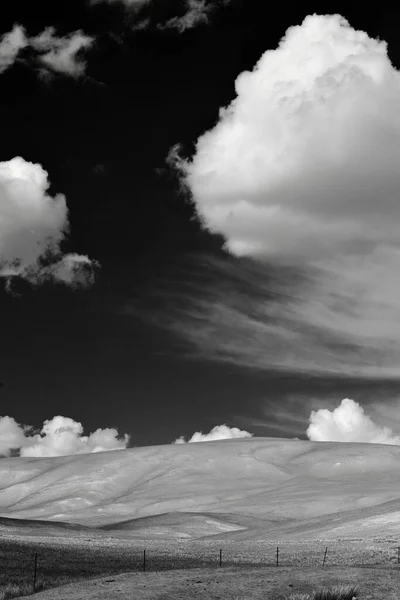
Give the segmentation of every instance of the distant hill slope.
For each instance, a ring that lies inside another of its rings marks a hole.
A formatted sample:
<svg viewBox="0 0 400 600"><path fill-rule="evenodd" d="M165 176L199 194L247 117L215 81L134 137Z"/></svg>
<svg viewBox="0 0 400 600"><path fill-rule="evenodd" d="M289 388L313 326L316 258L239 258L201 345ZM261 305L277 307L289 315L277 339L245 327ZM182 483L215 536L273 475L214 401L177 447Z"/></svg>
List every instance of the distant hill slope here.
<svg viewBox="0 0 400 600"><path fill-rule="evenodd" d="M42 535L45 531L48 536L72 535L75 536L81 534L87 536L93 532L97 533L96 529L78 524L73 524L60 522L28 519L20 519L0 517L0 535L9 533L16 534L20 533L24 535L33 535L37 534Z"/></svg>
<svg viewBox="0 0 400 600"><path fill-rule="evenodd" d="M248 438L213 442L145 447L110 452L41 459L27 458L0 459L0 516L19 519L37 519L97 526L134 537L175 538L195 538L209 536L236 539L271 539L281 537L343 537L355 534L359 537L375 535L379 532L400 533L400 447L386 445L343 443L325 443L269 438Z"/></svg>

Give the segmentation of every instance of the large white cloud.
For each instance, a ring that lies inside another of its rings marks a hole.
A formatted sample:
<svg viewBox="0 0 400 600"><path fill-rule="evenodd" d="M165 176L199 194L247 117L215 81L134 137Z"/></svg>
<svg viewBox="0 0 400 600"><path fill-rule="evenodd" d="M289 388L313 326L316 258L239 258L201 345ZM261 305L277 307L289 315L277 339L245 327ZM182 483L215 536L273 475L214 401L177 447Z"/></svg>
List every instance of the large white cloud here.
<svg viewBox="0 0 400 600"><path fill-rule="evenodd" d="M186 443L184 436L182 436L174 441L175 444L212 441L239 438L246 438L251 437L254 435L246 431L242 430L235 427L230 427L225 424L216 426L208 433L204 434L200 431L201 432L195 432L192 436Z"/></svg>
<svg viewBox="0 0 400 600"><path fill-rule="evenodd" d="M86 256L62 253L60 247L68 232L68 211L65 197L60 194L54 197L50 196L47 192L49 186L48 175L41 165L28 162L19 156L9 161L0 162L0 278L21 277L36 285L46 280L58 281L68 285L84 287L93 283L95 263Z"/></svg>
<svg viewBox="0 0 400 600"><path fill-rule="evenodd" d="M307 435L310 440L315 441L358 442L362 442L383 444L400 445L400 436L396 436L389 427L377 425L369 416L364 413L364 409L358 403L351 399L346 398L341 401L339 406L332 410L326 409L320 409L312 412L309 419L310 424L307 430Z"/></svg>
<svg viewBox="0 0 400 600"><path fill-rule="evenodd" d="M258 296L234 305L229 292L209 300L200 293L181 330L204 353L216 358L259 367L357 375L398 376L400 372L400 229L398 224L400 216L400 75L388 58L386 43L354 29L340 15L313 15L286 32L277 49L266 51L252 71L240 74L235 83L237 96L227 108L221 109L217 125L198 139L193 158L185 162L175 148L168 157L179 168L205 227L226 237L228 249L236 256L257 259L260 285ZM267 283L278 277L278 295Z"/></svg>
<svg viewBox="0 0 400 600"><path fill-rule="evenodd" d="M0 74L14 65L22 49L30 48L35 61L39 64L42 72L47 74L55 72L74 77L78 77L84 74L86 67L86 62L82 53L90 48L94 42L94 38L85 34L81 31L76 31L64 36L57 36L55 28L49 27L37 35L29 37L21 25L15 24L13 28L9 33L5 33L0 39Z"/></svg>
<svg viewBox="0 0 400 600"><path fill-rule="evenodd" d="M68 417L56 416L49 420L45 421L40 433L32 433L31 428L19 425L11 416L0 417L0 455L7 456L14 450L18 450L21 457L47 457L108 451L126 448L129 442L129 436L126 434L120 438L117 430L113 428L98 429L87 436L83 435L83 428L82 424Z"/></svg>

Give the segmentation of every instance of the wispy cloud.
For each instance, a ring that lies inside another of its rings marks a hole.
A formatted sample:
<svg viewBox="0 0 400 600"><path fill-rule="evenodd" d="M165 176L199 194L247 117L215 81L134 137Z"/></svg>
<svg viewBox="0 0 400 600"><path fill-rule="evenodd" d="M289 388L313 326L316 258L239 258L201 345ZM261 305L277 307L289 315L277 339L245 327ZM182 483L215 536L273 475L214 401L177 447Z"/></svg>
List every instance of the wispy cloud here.
<svg viewBox="0 0 400 600"><path fill-rule="evenodd" d="M89 0L89 3L92 4L108 3L109 4L120 4L125 6L130 9L138 9L142 7L142 6L151 2L153 1L151 0Z"/></svg>
<svg viewBox="0 0 400 600"><path fill-rule="evenodd" d="M235 427L230 427L225 424L216 426L208 433L204 434L200 431L199 432L195 432L187 442L183 436L175 440L175 444L191 443L198 442L203 442L221 440L240 438L245 438L252 437L253 434Z"/></svg>
<svg viewBox="0 0 400 600"><path fill-rule="evenodd" d="M94 38L85 34L81 31L76 31L60 38L53 27L49 27L36 37L30 39L30 45L37 53L37 58L43 67L55 72L60 73L74 77L78 77L83 75L86 69L86 62L83 56L83 51L89 49L93 44Z"/></svg>
<svg viewBox="0 0 400 600"><path fill-rule="evenodd" d="M202 24L207 24L209 21L209 17L211 13L215 8L216 5L206 1L207 0L186 0L185 7L186 10L184 14L180 16L176 16L168 20L164 23L158 25L158 29L175 29L182 33L187 30L192 29Z"/></svg>
<svg viewBox="0 0 400 600"><path fill-rule="evenodd" d="M3 35L0 40L0 73L10 68L19 58L21 51L29 48L31 53L30 61L40 65L43 74L59 73L72 77L79 77L84 74L86 67L86 62L83 55L94 43L94 38L85 34L81 31L76 31L64 36L57 35L55 28L49 27L36 36L29 37L21 25L16 24L10 32Z"/></svg>
<svg viewBox="0 0 400 600"><path fill-rule="evenodd" d="M143 7L149 7L150 13L145 17L141 17L131 25L133 30L140 30L145 29L154 25L158 30L174 29L181 33L199 26L200 25L208 24L212 13L217 9L229 4L232 0L182 0L182 9L178 14L159 22L154 12L151 12L153 0L89 0L90 4L95 5L103 3L114 4L118 4L135 13L139 13Z"/></svg>
<svg viewBox="0 0 400 600"><path fill-rule="evenodd" d="M60 194L52 198L47 192L49 186L48 175L41 165L28 162L19 156L9 161L0 162L0 277L7 279L10 285L14 277L22 278L35 285L48 281L55 281L74 287L86 287L93 283L95 270L99 264L87 257L73 253L65 255L61 250L60 245L66 238L69 229L68 212L65 197Z"/></svg>
<svg viewBox="0 0 400 600"><path fill-rule="evenodd" d="M377 425L369 416L365 414L363 407L352 399L346 398L341 401L339 406L332 410L326 409L321 409L311 412L310 423L307 431L307 435L310 440L315 441L356 442L362 442L383 444L400 445L400 436L394 435L392 429L386 426Z"/></svg>
<svg viewBox="0 0 400 600"><path fill-rule="evenodd" d="M25 30L19 25L14 25L13 29L9 32L3 35L0 39L0 73L2 73L12 66L15 62L20 51L27 46L28 42L25 34Z"/></svg>
<svg viewBox="0 0 400 600"><path fill-rule="evenodd" d="M83 435L83 428L82 424L68 417L57 416L45 421L40 432L34 432L32 427L20 425L11 416L0 417L0 455L7 456L13 451L19 451L19 455L23 457L44 457L59 456L116 450L126 448L129 442L129 436L126 434L120 438L117 430L113 428L98 429L87 436Z"/></svg>
<svg viewBox="0 0 400 600"><path fill-rule="evenodd" d="M221 109L218 124L198 139L192 160L181 160L178 148L172 149L169 159L179 170L205 228L225 236L227 250L239 260L218 264L214 270L220 273L220 281L205 291L198 287L172 326L204 356L259 368L369 377L400 377L400 282L397 275L400 269L400 235L397 223L399 217L400 157L400 75L388 58L386 44L352 28L340 15L322 16L308 16L301 25L289 29L276 50L266 51L252 71L242 73L235 82L237 96L229 107Z"/></svg>

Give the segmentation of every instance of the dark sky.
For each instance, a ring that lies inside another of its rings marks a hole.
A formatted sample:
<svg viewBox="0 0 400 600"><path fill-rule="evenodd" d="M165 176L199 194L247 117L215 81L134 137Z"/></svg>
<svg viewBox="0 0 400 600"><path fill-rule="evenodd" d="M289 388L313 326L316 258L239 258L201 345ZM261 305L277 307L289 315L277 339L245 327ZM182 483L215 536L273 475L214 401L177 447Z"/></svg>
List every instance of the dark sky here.
<svg viewBox="0 0 400 600"><path fill-rule="evenodd" d="M0 378L5 384L0 390L0 414L37 427L58 413L80 421L88 432L100 427L115 427L131 435L131 445L159 444L225 423L265 436L304 437L311 405L306 398L338 401L352 394L397 392L398 384L337 379L253 369L192 357L185 343L159 322L178 314L190 285L200 277L206 289L221 284L207 268L208 261L226 261L222 238L203 231L191 205L165 161L170 149L179 142L189 156L198 137L217 122L219 108L230 103L235 96L234 81L243 70L251 70L264 51L276 47L285 30L319 9L316 5L294 10L285 4L281 12L266 12L264 2L237 0L214 12L209 23L183 32L156 29L155 25L134 31L135 18L116 5L88 6L83 0L64 3L12 3L1 22L2 34L19 22L33 36L51 24L63 33L81 29L97 38L95 46L87 55L86 77L76 80L59 75L44 82L31 65L18 63L1 76L0 104L2 116L0 161L7 161L16 156L41 164L49 174L51 193L66 194L71 230L64 250L88 255L102 264L94 284L89 290L75 291L54 283L36 287L17 281L14 295L0 291ZM400 12L352 13L336 5L329 12L340 12L354 26L387 40L392 61L400 68L400 46L396 39ZM146 10L155 23L176 13L180 3L156 0Z"/></svg>

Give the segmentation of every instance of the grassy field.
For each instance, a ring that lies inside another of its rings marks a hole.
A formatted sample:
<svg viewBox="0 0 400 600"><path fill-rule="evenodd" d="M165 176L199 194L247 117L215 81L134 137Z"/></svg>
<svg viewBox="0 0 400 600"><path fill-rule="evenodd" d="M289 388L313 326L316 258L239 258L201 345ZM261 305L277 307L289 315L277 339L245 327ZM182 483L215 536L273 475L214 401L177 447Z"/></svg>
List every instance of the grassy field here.
<svg viewBox="0 0 400 600"><path fill-rule="evenodd" d="M397 546L395 540L379 540L366 542L361 540L345 540L326 543L322 540L301 542L227 542L221 543L210 540L184 541L135 540L112 538L77 538L73 537L47 538L35 535L28 537L3 535L0 539L0 600L30 593L33 588L34 554L38 554L36 589L40 590L61 585L71 581L102 576L110 576L122 573L140 573L143 569L143 550L146 549L146 571L151 572L182 569L216 568L221 573L223 568L242 567L276 567L276 549L279 545L279 567L327 569L333 567L361 567L390 568L397 571ZM328 549L324 568L322 564L326 545ZM218 568L222 548L222 570Z"/></svg>
<svg viewBox="0 0 400 600"><path fill-rule="evenodd" d="M349 593L339 595L331 593L335 590L348 591L356 585L359 590L355 600L399 600L399 570L391 568L351 567L346 568L336 567L320 568L322 567L250 567L242 566L238 567L168 570L146 573L140 572L126 573L86 580L41 592L37 596L37 600L108 600L169 600L257 600L329 600L353 600Z"/></svg>

